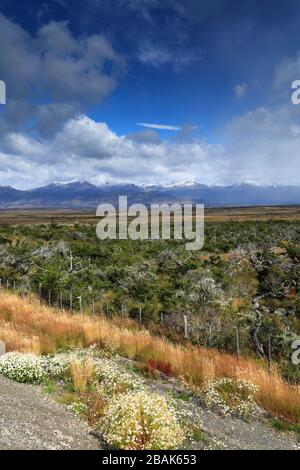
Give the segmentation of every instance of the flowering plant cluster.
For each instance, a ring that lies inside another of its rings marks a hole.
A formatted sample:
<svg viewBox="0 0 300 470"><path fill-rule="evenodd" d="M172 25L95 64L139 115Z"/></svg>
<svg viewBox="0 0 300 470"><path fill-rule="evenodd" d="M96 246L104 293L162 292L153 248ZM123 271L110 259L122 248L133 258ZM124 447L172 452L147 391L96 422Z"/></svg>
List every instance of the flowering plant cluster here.
<svg viewBox="0 0 300 470"><path fill-rule="evenodd" d="M42 366L41 361L39 357L33 354L23 354L15 352L10 352L0 357L0 374L12 380L20 382L29 382L27 383L41 382L45 377L45 372Z"/></svg>
<svg viewBox="0 0 300 470"><path fill-rule="evenodd" d="M101 430L106 441L115 448L120 448L130 450L140 450L175 449L181 444L185 436L179 424L173 409L169 405L167 400L158 394L141 391L135 392L131 391L115 397L110 401L101 424Z"/></svg>
<svg viewBox="0 0 300 470"><path fill-rule="evenodd" d="M87 408L86 404L80 401L76 401L74 402L68 406L68 409L74 413L75 414L80 416L81 415L85 412L86 412Z"/></svg>
<svg viewBox="0 0 300 470"><path fill-rule="evenodd" d="M139 377L127 371L120 367L116 360L103 358L98 358L95 362L95 377L96 381L101 384L102 391L107 398L114 396L117 394L124 393L128 391L136 391L142 389L144 385L144 381Z"/></svg>
<svg viewBox="0 0 300 470"><path fill-rule="evenodd" d="M64 378L69 368L70 363L78 357L75 353L69 354L62 354L43 356L39 356L29 353L28 354L16 352L10 352L0 357L0 374L18 382L39 383L48 377L53 378Z"/></svg>
<svg viewBox="0 0 300 470"><path fill-rule="evenodd" d="M254 411L255 405L254 396L258 390L257 386L250 382L245 380L236 380L228 378L224 378L216 380L212 380L207 383L202 390L205 402L209 406L217 408L220 412L226 416L231 414L246 417Z"/></svg>
<svg viewBox="0 0 300 470"><path fill-rule="evenodd" d="M41 365L44 371L47 376L56 379L63 379L66 375L72 362L78 360L78 355L75 353L61 353L61 354L42 356L40 360Z"/></svg>

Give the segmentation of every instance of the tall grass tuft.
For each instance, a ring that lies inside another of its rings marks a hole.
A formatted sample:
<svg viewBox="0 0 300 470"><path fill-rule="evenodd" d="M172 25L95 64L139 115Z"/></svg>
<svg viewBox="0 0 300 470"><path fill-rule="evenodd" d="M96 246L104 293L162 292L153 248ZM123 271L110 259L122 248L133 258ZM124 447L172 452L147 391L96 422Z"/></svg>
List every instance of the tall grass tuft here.
<svg viewBox="0 0 300 470"><path fill-rule="evenodd" d="M70 373L74 388L75 392L86 392L94 373L94 364L92 358L87 358L84 362L78 361L72 362L70 365Z"/></svg>

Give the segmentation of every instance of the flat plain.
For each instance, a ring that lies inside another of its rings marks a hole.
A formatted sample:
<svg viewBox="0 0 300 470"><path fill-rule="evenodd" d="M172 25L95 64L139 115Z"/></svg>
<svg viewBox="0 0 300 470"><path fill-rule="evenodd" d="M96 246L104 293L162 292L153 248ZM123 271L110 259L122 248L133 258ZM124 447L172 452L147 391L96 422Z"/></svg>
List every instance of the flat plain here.
<svg viewBox="0 0 300 470"><path fill-rule="evenodd" d="M205 208L205 219L207 222L236 221L267 220L289 220L293 221L300 220L300 205L295 205L291 206L261 206L241 207ZM0 224L7 224L11 225L20 224L41 224L54 223L73 224L77 222L85 224L95 224L99 219L96 215L96 211L86 210L75 211L66 209L64 210L4 210L0 211Z"/></svg>

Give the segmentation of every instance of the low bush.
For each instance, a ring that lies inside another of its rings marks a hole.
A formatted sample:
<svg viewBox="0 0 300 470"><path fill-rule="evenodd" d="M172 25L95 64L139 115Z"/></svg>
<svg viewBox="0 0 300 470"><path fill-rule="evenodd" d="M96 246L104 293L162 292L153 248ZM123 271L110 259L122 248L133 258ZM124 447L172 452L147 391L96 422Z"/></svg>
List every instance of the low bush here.
<svg viewBox="0 0 300 470"><path fill-rule="evenodd" d="M41 382L45 377L45 373L43 368L39 357L32 354L24 354L11 352L4 355L0 357L0 374L10 379L18 382L29 383Z"/></svg>
<svg viewBox="0 0 300 470"><path fill-rule="evenodd" d="M141 392L130 392L118 396L111 400L106 410L104 418L101 425L101 430L106 441L115 448L119 448L129 450L154 450L173 449L178 448L184 439L184 434L177 419L175 410L172 409L165 398L157 394Z"/></svg>
<svg viewBox="0 0 300 470"><path fill-rule="evenodd" d="M253 384L244 380L237 380L226 378L216 380L211 380L203 387L202 392L204 396L205 403L209 406L216 408L220 412L225 415L229 415L232 414L244 417L249 416L254 410L255 405L254 398L256 392L257 394L258 388Z"/></svg>
<svg viewBox="0 0 300 470"><path fill-rule="evenodd" d="M41 356L40 361L44 371L47 376L56 379L63 379L68 371L70 367L71 362L77 360L77 354L72 354L62 353L64 354L49 355L45 356Z"/></svg>
<svg viewBox="0 0 300 470"><path fill-rule="evenodd" d="M99 383L103 394L107 399L117 394L123 394L130 391L137 391L143 389L143 383L142 379L135 375L128 372L122 368L113 360L102 359L98 359L95 363L95 377Z"/></svg>

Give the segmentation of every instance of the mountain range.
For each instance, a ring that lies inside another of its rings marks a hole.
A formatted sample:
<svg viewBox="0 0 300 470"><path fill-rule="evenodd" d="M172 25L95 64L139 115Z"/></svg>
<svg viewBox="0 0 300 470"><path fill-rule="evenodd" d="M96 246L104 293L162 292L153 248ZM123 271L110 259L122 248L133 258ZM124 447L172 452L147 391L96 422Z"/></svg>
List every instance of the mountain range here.
<svg viewBox="0 0 300 470"><path fill-rule="evenodd" d="M74 181L67 183L53 183L46 186L28 190L19 190L9 186L0 186L0 209L94 209L101 203L107 202L117 205L119 196L127 195L129 204L136 203L143 203L147 205L154 203L203 203L209 207L236 206L269 205L291 205L300 204L300 186L269 185L261 186L245 183L226 186L209 186L195 182L188 182L184 184L140 186L133 184L109 184L97 186L85 181Z"/></svg>

